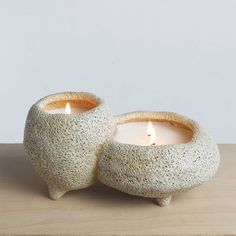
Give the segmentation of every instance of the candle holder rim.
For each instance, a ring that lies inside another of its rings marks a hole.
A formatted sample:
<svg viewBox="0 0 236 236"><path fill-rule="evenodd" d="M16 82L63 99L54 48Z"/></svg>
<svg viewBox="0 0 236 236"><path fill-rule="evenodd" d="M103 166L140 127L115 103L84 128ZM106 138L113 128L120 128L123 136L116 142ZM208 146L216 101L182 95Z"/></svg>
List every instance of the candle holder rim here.
<svg viewBox="0 0 236 236"><path fill-rule="evenodd" d="M165 119L158 119L152 116L159 116L164 115L169 116L176 117L185 121L191 126L191 128L187 127L188 126L183 125L184 127L192 132L192 137L189 141L185 143L175 144L166 144L153 146L147 145L141 145L135 144L125 143L118 141L113 138L111 138L107 141L111 144L122 147L127 146L135 148L143 149L144 150L152 148L153 149L167 148L173 147L171 148L177 147L175 148L182 146L188 146L196 143L196 141L200 139L198 137L202 129L198 123L197 122L182 115L174 112L162 111L147 111L141 110L143 111L135 111L121 114L114 116L115 122L117 126L122 124L134 122L138 122L140 115L145 115L146 117L145 118L140 120L140 122L145 121L165 121ZM180 122L171 121L174 123L179 124L183 124ZM168 122L167 118L165 122ZM151 117L152 118L147 118L147 117Z"/></svg>
<svg viewBox="0 0 236 236"><path fill-rule="evenodd" d="M97 96L92 93L88 92L72 91L67 91L63 92L60 92L51 94L44 97L38 100L33 106L34 107L41 112L46 115L56 117L61 117L68 116L72 117L72 116L76 117L77 116L81 116L93 113L103 105L105 104L104 100L101 98ZM89 97L93 99L97 102L97 105L85 111L77 113L66 114L64 113L55 113L53 114L44 110L43 107L52 101L59 101L63 99L53 99L63 95L72 96L80 96ZM49 100L52 99L51 101ZM47 101L48 99L48 103Z"/></svg>

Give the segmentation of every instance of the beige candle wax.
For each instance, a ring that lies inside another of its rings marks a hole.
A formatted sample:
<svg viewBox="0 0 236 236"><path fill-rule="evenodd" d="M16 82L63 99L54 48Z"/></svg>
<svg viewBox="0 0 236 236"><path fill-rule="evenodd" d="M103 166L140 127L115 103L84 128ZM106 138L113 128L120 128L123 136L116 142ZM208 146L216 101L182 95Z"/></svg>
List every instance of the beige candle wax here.
<svg viewBox="0 0 236 236"><path fill-rule="evenodd" d="M120 143L125 143L137 145L148 146L162 145L175 144L186 143L191 140L192 136L192 132L186 128L184 128L172 123L163 121L145 121L141 122L130 122L118 125L117 127L117 131L115 135L115 141L122 142Z"/></svg>
<svg viewBox="0 0 236 236"><path fill-rule="evenodd" d="M85 112L89 110L91 108L85 107L82 105L84 104L74 101L59 101L58 104L56 103L48 109L47 108L47 112L53 114L73 114Z"/></svg>

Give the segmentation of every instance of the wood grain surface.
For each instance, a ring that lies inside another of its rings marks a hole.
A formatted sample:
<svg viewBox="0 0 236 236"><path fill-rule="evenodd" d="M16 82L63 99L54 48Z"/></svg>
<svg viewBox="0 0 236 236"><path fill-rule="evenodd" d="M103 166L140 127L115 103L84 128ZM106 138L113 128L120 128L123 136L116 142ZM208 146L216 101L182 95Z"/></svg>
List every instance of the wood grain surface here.
<svg viewBox="0 0 236 236"><path fill-rule="evenodd" d="M197 188L187 192L174 195L172 202L168 207L161 208L154 204L152 200L144 198L132 196L107 187L98 183L87 189L67 193L64 197L57 201L50 200L48 197L47 188L43 181L38 177L30 163L25 156L22 144L0 144L0 234L19 234L30 235L34 234L75 235L236 235L236 145L219 145L221 156L221 162L219 170L215 177L210 181Z"/></svg>

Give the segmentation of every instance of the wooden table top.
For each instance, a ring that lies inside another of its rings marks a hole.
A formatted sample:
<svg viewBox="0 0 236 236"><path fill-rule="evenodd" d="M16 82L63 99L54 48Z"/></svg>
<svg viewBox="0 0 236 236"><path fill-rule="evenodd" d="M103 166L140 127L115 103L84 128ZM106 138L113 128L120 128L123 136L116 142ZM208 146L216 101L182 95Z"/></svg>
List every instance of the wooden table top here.
<svg viewBox="0 0 236 236"><path fill-rule="evenodd" d="M60 200L54 201L48 198L47 188L43 181L38 177L31 165L30 161L26 159L22 144L0 144L0 234L47 234L100 235L218 235L236 235L236 145L219 145L221 156L221 162L219 170L215 177L210 181L194 189L187 192L174 195L172 202L169 206L162 208L154 204L152 200L145 198L132 196L118 191L98 183L89 188L82 190L70 192L63 196Z"/></svg>

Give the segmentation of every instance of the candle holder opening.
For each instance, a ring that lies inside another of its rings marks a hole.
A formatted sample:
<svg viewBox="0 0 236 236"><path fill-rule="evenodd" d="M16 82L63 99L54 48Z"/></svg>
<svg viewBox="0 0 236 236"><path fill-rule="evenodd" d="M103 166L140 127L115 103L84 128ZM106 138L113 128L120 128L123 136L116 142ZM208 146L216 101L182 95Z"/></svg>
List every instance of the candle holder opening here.
<svg viewBox="0 0 236 236"><path fill-rule="evenodd" d="M83 92L78 92L80 93L74 92L66 92L64 93L59 93L47 96L38 102L38 107L45 112L54 114L57 113L67 113L66 110L68 104L70 111L71 109L71 113L78 113L85 112L91 110L95 108L101 104L101 100L97 97L91 94Z"/></svg>
<svg viewBox="0 0 236 236"><path fill-rule="evenodd" d="M115 135L113 139L117 142L133 145L152 146L162 145L181 144L187 143L191 141L193 137L195 128L193 124L185 119L181 119L180 120L181 116L174 115L170 116L170 113L156 112L134 112L115 117L117 126Z"/></svg>

